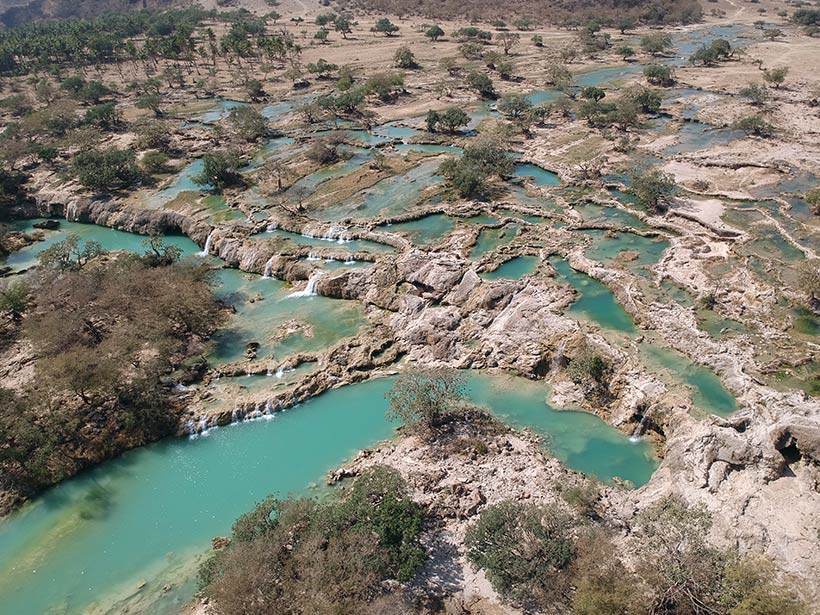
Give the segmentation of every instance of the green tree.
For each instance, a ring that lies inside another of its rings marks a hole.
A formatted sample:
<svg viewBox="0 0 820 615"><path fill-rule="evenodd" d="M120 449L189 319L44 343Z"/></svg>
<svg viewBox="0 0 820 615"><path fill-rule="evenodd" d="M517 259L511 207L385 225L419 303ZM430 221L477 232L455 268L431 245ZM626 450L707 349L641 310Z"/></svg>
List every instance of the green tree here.
<svg viewBox="0 0 820 615"><path fill-rule="evenodd" d="M401 73L376 73L369 78L364 85L364 90L369 94L377 96L382 102L388 102L396 99L404 90L404 75Z"/></svg>
<svg viewBox="0 0 820 615"><path fill-rule="evenodd" d="M153 112L155 116L160 117L163 113L161 107L162 103L162 99L161 95L153 93L145 93L138 98L135 104L136 107L142 109L147 109Z"/></svg>
<svg viewBox="0 0 820 615"><path fill-rule="evenodd" d="M494 99L496 96L496 92L491 79L486 74L476 71L471 71L466 78L466 82L469 87L477 92L482 98L489 99Z"/></svg>
<svg viewBox="0 0 820 615"><path fill-rule="evenodd" d="M110 102L92 106L88 108L84 116L84 123L96 126L104 130L110 130L122 122L122 117L114 102Z"/></svg>
<svg viewBox="0 0 820 615"><path fill-rule="evenodd" d="M203 172L193 177L193 181L200 186L210 186L215 192L221 192L224 188L237 185L241 185L243 181L239 170L240 162L235 153L227 151L218 151L203 155Z"/></svg>
<svg viewBox="0 0 820 615"><path fill-rule="evenodd" d="M218 613L242 613L246 615L263 615L267 613L333 613L404 612L400 609L380 610L389 582L408 582L427 557L420 540L425 512L409 498L407 485L396 470L378 465L365 471L350 485L319 501L310 499L266 500L236 522L230 544L212 555L199 572L204 592Z"/></svg>
<svg viewBox="0 0 820 615"><path fill-rule="evenodd" d="M638 204L654 212L662 212L667 209L675 193L676 185L672 176L655 167L648 169L637 169L632 173L631 182L631 191L636 195Z"/></svg>
<svg viewBox="0 0 820 615"><path fill-rule="evenodd" d="M356 22L345 16L338 16L335 20L334 24L335 30L341 34L344 39L347 39L347 35L352 33L353 26L358 25Z"/></svg>
<svg viewBox="0 0 820 615"><path fill-rule="evenodd" d="M256 109L250 106L240 106L232 109L229 114L228 120L236 134L242 139L248 142L255 142L264 136L268 133L268 123L266 118Z"/></svg>
<svg viewBox="0 0 820 615"><path fill-rule="evenodd" d="M703 507L691 507L678 497L666 496L642 513L637 521L641 531L644 561L638 572L653 590L654 599L649 606L652 611L659 609L669 613L686 613L717 612L715 600L720 591L720 585L725 559L723 554L707 543L707 536L712 523L711 516Z"/></svg>
<svg viewBox="0 0 820 615"><path fill-rule="evenodd" d="M438 25L434 25L425 31L425 36L431 40L432 42L436 42L440 38L445 35L445 31Z"/></svg>
<svg viewBox="0 0 820 615"><path fill-rule="evenodd" d="M777 90L784 83L789 71L789 67L779 67L773 69L765 70L763 77L766 82L772 84Z"/></svg>
<svg viewBox="0 0 820 615"><path fill-rule="evenodd" d="M642 36L640 44L643 51L652 55L660 55L669 50L672 46L672 40L670 35L657 32Z"/></svg>
<svg viewBox="0 0 820 615"><path fill-rule="evenodd" d="M382 33L386 36L391 36L399 30L400 28L394 24L387 18L384 17L379 19L371 30L371 31L375 32Z"/></svg>
<svg viewBox="0 0 820 615"><path fill-rule="evenodd" d="M396 67L404 69L415 69L419 66L415 57L411 49L407 46L402 46L394 53L394 63Z"/></svg>
<svg viewBox="0 0 820 615"><path fill-rule="evenodd" d="M497 37L498 42L501 44L505 55L509 55L510 51L520 43L520 34L512 32L501 32Z"/></svg>
<svg viewBox="0 0 820 615"><path fill-rule="evenodd" d="M448 187L459 196L463 198L485 198L487 194L487 181L491 176L506 177L512 173L513 167L513 162L504 149L492 141L487 140L466 146L460 159L451 158L440 165L439 172L447 179Z"/></svg>
<svg viewBox="0 0 820 615"><path fill-rule="evenodd" d="M459 108L450 108L440 113L434 112L435 118L434 126L439 125L447 132L453 133L457 131L462 127L470 124L470 117L466 112Z"/></svg>
<svg viewBox="0 0 820 615"><path fill-rule="evenodd" d="M104 192L123 189L133 186L143 177L137 165L134 150L112 148L103 151L97 150L84 151L77 154L72 161L71 168L75 176L84 187L96 192Z"/></svg>
<svg viewBox="0 0 820 615"><path fill-rule="evenodd" d="M763 137L771 137L774 133L774 127L760 114L753 114L736 120L732 125L732 129L744 132L747 134Z"/></svg>
<svg viewBox="0 0 820 615"><path fill-rule="evenodd" d="M635 55L635 51L633 47L628 45L624 44L618 46L615 51L625 62L629 58Z"/></svg>
<svg viewBox="0 0 820 615"><path fill-rule="evenodd" d="M16 321L21 320L22 314L26 311L30 298L31 291L27 282L23 280L9 282L0 288L0 313L7 313Z"/></svg>
<svg viewBox="0 0 820 615"><path fill-rule="evenodd" d="M532 104L526 96L522 95L512 94L501 98L497 105L497 110L503 115L514 120L519 120L526 116L532 109Z"/></svg>
<svg viewBox="0 0 820 615"><path fill-rule="evenodd" d="M765 86L761 84L752 84L740 89L738 92L739 95L749 100L753 105L760 106L764 105L769 97L769 93Z"/></svg>
<svg viewBox="0 0 820 615"><path fill-rule="evenodd" d="M57 242L41 252L38 257L40 265L45 268L55 270L60 272L81 270L88 262L100 255L105 253L100 244L94 241L87 241L81 245L79 236L73 234L67 236L64 240Z"/></svg>
<svg viewBox="0 0 820 615"><path fill-rule="evenodd" d="M315 63L310 63L307 65L307 69L311 74L316 74L319 79L325 79L330 78L331 74L339 69L338 65L331 63L322 58L321 58Z"/></svg>
<svg viewBox="0 0 820 615"><path fill-rule="evenodd" d="M248 79L245 84L245 90L249 98L253 103L263 99L265 97L265 93L262 82L257 79Z"/></svg>
<svg viewBox="0 0 820 615"><path fill-rule="evenodd" d="M432 435L464 401L465 378L455 370L439 368L414 368L402 372L386 396L389 401L388 418L401 420L407 429L428 437Z"/></svg>
<svg viewBox="0 0 820 615"><path fill-rule="evenodd" d="M325 44L328 39L330 31L326 28L320 28L314 35L313 39L320 41L320 43Z"/></svg>
<svg viewBox="0 0 820 615"><path fill-rule="evenodd" d="M644 68L643 73L649 83L653 85L668 87L674 85L675 81L674 74L672 68L668 66L660 64L650 64Z"/></svg>
<svg viewBox="0 0 820 615"><path fill-rule="evenodd" d="M147 173L152 174L161 173L166 171L169 158L165 153L155 150L145 152L140 162L142 167Z"/></svg>
<svg viewBox="0 0 820 615"><path fill-rule="evenodd" d="M477 523L468 529L465 544L468 559L486 572L488 580L500 595L525 605L534 604L541 608L565 604L570 577L567 570L574 557L575 549L572 533L575 523L567 514L554 507L542 507L507 500L489 507L482 512Z"/></svg>
<svg viewBox="0 0 820 615"><path fill-rule="evenodd" d="M815 215L820 215L820 187L816 187L811 190L805 194L804 198L809 205Z"/></svg>

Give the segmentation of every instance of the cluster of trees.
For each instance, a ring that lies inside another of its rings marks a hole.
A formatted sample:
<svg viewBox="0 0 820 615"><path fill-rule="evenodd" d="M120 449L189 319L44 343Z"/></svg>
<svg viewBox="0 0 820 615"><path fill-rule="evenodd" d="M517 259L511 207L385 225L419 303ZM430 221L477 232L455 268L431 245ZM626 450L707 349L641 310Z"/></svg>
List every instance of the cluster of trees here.
<svg viewBox="0 0 820 615"><path fill-rule="evenodd" d="M641 512L632 523L628 564L611 528L601 522L600 489L592 480L559 487L560 502L541 504L505 500L485 508L467 531L464 542L467 558L483 572L501 598L526 612L563 613L582 615L807 615L808 609L770 561L760 556L719 549L708 542L712 519L703 507L690 506L676 496L667 496ZM317 613L408 614L426 612L421 601L411 604L406 593L427 557L420 538L424 525L436 521L411 499L407 484L394 469L375 465L325 499L267 499L236 521L229 541L221 541L199 571L203 590L216 614ZM484 412L473 408L464 400L464 377L451 370L416 368L402 373L387 396L390 403L389 415L404 420L404 430L427 441L435 451L446 451L471 428L472 440L498 432L495 422L475 429Z"/></svg>
<svg viewBox="0 0 820 615"><path fill-rule="evenodd" d="M502 29L507 25L497 19L499 15L510 15L515 16L511 24L520 30L527 30L535 23L547 22L569 28L582 26L592 19L598 19L605 26L618 26L621 22L655 24L695 23L702 18L702 7L694 0L649 0L639 3L629 0L567 0L544 3L540 0L506 0L500 4L496 2L477 2L473 0L451 0L444 2L437 0L420 0L411 4L397 0L340 0L337 4L346 10L365 10L370 12L403 16L411 13L435 19L463 19L467 17L474 21L482 20Z"/></svg>
<svg viewBox="0 0 820 615"><path fill-rule="evenodd" d="M227 615L262 615L271 613L320 614L342 613L377 614L401 611L402 597L390 585L410 581L428 557L420 539L425 519L424 509L410 499L407 485L396 471L383 466L376 466L363 473L348 487L321 501L305 498L280 501L269 498L258 505L255 510L239 518L233 527L230 544L212 554L199 571L204 594L209 597L215 613Z"/></svg>
<svg viewBox="0 0 820 615"><path fill-rule="evenodd" d="M200 60L214 65L219 55L241 67L243 59L272 61L289 59L299 54L300 49L288 32L266 33L268 19L275 19L275 13L260 18L245 11L226 13L190 8L159 13L143 12L127 14L110 14L91 19L73 19L32 24L10 29L0 34L0 74L17 75L33 72L59 73L67 67L76 68L126 62L139 63L156 69L159 60L165 59L191 65ZM227 31L219 40L211 28L203 28L205 20L217 20L231 24Z"/></svg>
<svg viewBox="0 0 820 615"><path fill-rule="evenodd" d="M587 88L580 93L583 100L578 109L578 116L587 120L590 125L598 127L605 127L614 126L621 130L626 130L631 127L639 126L642 122L642 116L646 114L657 114L661 107L662 95L659 91L641 86L634 86L624 91L620 97L613 101L604 100L605 92L598 88Z"/></svg>
<svg viewBox="0 0 820 615"><path fill-rule="evenodd" d="M804 8L798 8L791 16L791 21L803 27L807 34L811 36L816 36L819 31L820 33L820 9Z"/></svg>
<svg viewBox="0 0 820 615"><path fill-rule="evenodd" d="M732 57L734 53L730 43L724 39L717 39L712 41L709 45L702 45L689 59L690 63L694 65L699 63L704 66L712 66L718 63L719 61L728 59Z"/></svg>
<svg viewBox="0 0 820 615"><path fill-rule="evenodd" d="M673 177L658 168L636 168L631 175L630 191L636 196L638 205L647 209L653 213L661 213L667 210L676 192L676 185Z"/></svg>
<svg viewBox="0 0 820 615"><path fill-rule="evenodd" d="M176 426L172 387L175 370L185 370L187 361L196 361L194 353L203 351L206 341L224 314L212 297L210 274L202 266L178 262L179 250L154 237L146 241L146 254L107 257L99 245L70 236L41 253L41 276L5 288L0 308L18 319L18 332L34 347L36 377L25 389L0 389L0 469L20 492L32 492L124 450L169 434Z"/></svg>
<svg viewBox="0 0 820 615"><path fill-rule="evenodd" d="M470 121L470 117L466 112L459 108L450 108L441 112L432 110L428 111L426 122L427 127L430 132L435 132L439 129L449 133L456 133L460 128L468 125Z"/></svg>
<svg viewBox="0 0 820 615"><path fill-rule="evenodd" d="M702 508L688 506L678 497L665 497L638 516L635 530L640 538L636 570L626 566L607 532L555 505L538 505L507 501L487 508L469 530L465 541L469 560L486 571L488 579L501 596L526 610L550 612L570 612L574 615L684 615L701 614L722 615L758 615L805 614L809 611L791 586L780 581L773 563L760 556L742 556L733 551L716 549L707 542L712 517Z"/></svg>
<svg viewBox="0 0 820 615"><path fill-rule="evenodd" d="M513 161L502 146L491 139L482 139L476 143L468 145L459 159L452 158L442 163L438 172L446 179L448 188L459 197L471 199L483 199L489 197L490 185L489 180L493 177L504 178L510 176L513 170Z"/></svg>

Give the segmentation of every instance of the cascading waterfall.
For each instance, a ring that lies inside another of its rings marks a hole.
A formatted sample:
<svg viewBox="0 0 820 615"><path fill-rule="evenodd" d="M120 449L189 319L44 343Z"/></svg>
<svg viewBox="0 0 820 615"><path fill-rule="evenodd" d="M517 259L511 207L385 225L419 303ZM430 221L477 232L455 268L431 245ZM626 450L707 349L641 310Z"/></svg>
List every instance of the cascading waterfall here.
<svg viewBox="0 0 820 615"><path fill-rule="evenodd" d="M354 265L357 261L351 256L349 256L345 259L344 264L346 266L350 266Z"/></svg>
<svg viewBox="0 0 820 615"><path fill-rule="evenodd" d="M263 279L270 279L271 277L272 266L275 256L273 256L266 262L263 275Z"/></svg>
<svg viewBox="0 0 820 615"><path fill-rule="evenodd" d="M215 229L210 231L206 239L206 241L202 251L197 253L197 256L201 257L205 257L209 255L213 238L214 232L215 234Z"/></svg>
<svg viewBox="0 0 820 615"><path fill-rule="evenodd" d="M307 282L306 288L304 290L295 292L290 294L289 297L306 297L315 296L318 294L316 291L318 281L323 272L320 270L315 270L310 276Z"/></svg>
<svg viewBox="0 0 820 615"><path fill-rule="evenodd" d="M306 260L310 262L317 261L321 260L321 256L315 253L311 252L306 258Z"/></svg>
<svg viewBox="0 0 820 615"><path fill-rule="evenodd" d="M634 443L639 441L645 432L648 421L648 417L651 407L642 415L638 424L630 437L630 442Z"/></svg>
<svg viewBox="0 0 820 615"><path fill-rule="evenodd" d="M552 375L556 374L560 368L563 361L566 342L564 339L560 344L557 351L555 356L552 361L550 371Z"/></svg>
<svg viewBox="0 0 820 615"><path fill-rule="evenodd" d="M265 230L266 233L272 233L278 229L278 224L274 222L268 225Z"/></svg>

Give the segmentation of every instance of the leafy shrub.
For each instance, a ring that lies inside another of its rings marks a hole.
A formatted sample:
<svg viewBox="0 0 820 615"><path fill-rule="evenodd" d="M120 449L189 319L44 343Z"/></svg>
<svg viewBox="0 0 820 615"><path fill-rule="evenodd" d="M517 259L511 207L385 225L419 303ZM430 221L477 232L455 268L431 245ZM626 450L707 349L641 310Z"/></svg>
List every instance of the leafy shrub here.
<svg viewBox="0 0 820 615"><path fill-rule="evenodd" d="M347 491L338 491L323 502L306 499L266 500L236 522L230 545L213 556L199 573L204 590L217 614L266 615L270 613L363 613L368 605L385 598L387 580L409 581L427 557L420 540L424 517L423 510L408 497L406 484L396 471L381 465L365 471Z"/></svg>

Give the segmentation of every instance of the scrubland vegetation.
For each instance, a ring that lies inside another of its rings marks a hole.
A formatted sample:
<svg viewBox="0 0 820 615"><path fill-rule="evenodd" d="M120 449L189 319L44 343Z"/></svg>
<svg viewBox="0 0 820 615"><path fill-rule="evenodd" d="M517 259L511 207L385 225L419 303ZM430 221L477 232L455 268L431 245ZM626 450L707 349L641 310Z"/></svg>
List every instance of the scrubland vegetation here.
<svg viewBox="0 0 820 615"><path fill-rule="evenodd" d="M5 284L0 309L14 317L4 332L3 347L15 341L30 345L34 378L23 388L1 388L3 400L0 416L0 462L5 482L28 494L120 452L176 432L178 422L172 394L174 384L186 380L186 371L196 373L207 338L221 320L222 312L211 296L209 272L197 264L178 261L178 249L164 245L158 237L148 240L144 256L106 254L94 242L82 243L73 235L41 253L42 272L30 281Z"/></svg>

